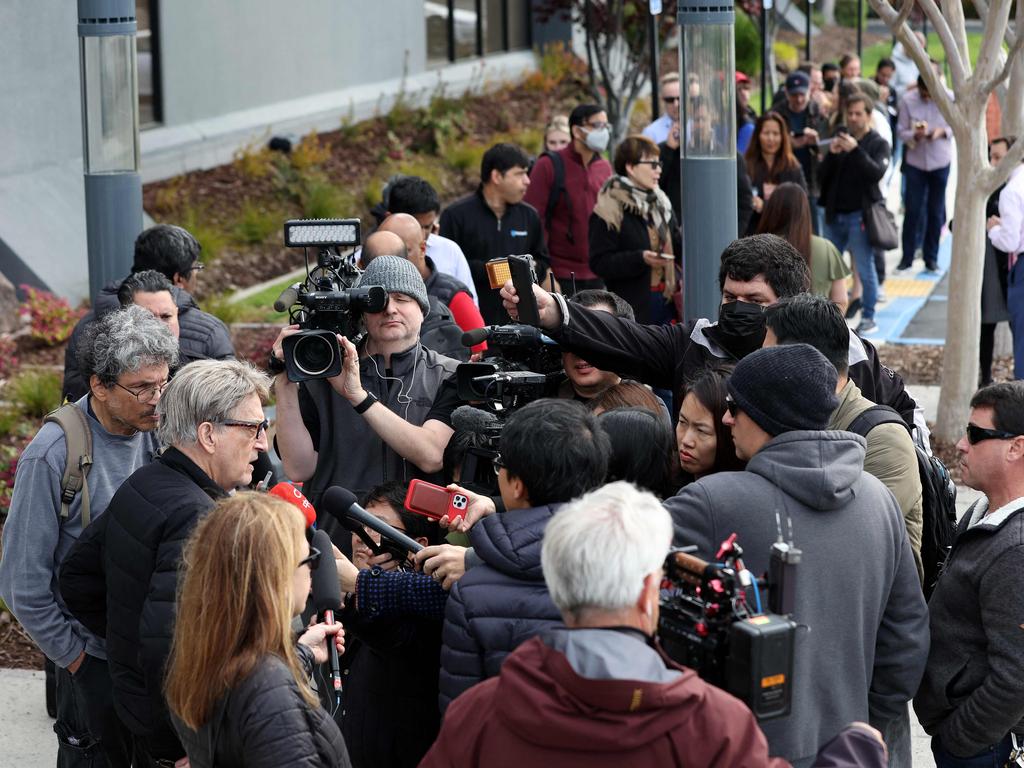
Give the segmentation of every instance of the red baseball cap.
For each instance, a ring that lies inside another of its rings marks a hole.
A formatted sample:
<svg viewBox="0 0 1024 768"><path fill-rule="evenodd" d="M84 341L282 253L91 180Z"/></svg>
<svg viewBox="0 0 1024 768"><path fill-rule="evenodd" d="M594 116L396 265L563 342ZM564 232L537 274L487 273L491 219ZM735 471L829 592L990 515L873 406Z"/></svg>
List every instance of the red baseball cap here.
<svg viewBox="0 0 1024 768"><path fill-rule="evenodd" d="M747 83L751 83L750 79L747 75L739 71L735 71L735 84Z"/></svg>

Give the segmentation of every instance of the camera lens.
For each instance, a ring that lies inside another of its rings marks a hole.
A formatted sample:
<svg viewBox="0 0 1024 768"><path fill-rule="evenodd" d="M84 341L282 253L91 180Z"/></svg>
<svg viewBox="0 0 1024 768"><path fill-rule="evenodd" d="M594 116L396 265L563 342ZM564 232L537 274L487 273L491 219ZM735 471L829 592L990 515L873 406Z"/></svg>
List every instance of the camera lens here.
<svg viewBox="0 0 1024 768"><path fill-rule="evenodd" d="M335 361L335 353L334 348L329 339L323 335L313 334L300 338L296 343L294 349L294 358L296 367L306 375L315 377L323 374L329 370Z"/></svg>

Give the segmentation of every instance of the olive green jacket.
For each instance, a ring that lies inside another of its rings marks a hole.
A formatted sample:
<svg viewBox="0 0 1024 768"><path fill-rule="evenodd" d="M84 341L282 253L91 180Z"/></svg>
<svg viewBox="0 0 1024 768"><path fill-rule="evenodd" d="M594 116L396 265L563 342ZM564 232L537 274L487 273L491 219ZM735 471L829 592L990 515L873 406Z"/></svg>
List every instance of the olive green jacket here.
<svg viewBox="0 0 1024 768"><path fill-rule="evenodd" d="M879 479L893 494L903 514L919 578L923 581L924 575L921 553L923 515L922 489L916 452L910 433L900 424L891 423L880 425L871 430L866 438L867 446L864 464L864 470ZM828 429L846 430L856 417L876 404L863 396L853 380L849 380L837 394L841 402L832 415Z"/></svg>

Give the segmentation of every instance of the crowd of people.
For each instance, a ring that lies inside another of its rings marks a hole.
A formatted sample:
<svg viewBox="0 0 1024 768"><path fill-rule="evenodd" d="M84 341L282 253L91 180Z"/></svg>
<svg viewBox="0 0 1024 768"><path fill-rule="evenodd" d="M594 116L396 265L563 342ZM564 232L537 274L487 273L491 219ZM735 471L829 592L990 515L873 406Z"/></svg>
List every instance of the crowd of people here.
<svg viewBox="0 0 1024 768"><path fill-rule="evenodd" d="M963 481L984 494L961 519L952 549L938 561L922 546L928 523L918 456L929 444L922 410L869 340L882 275L867 221L902 142L907 209L901 266L910 267L920 244L926 270L935 267L951 139L922 79L884 59L872 88L859 78L859 60L848 56L835 67L804 67L788 76L772 111L751 115L748 78L737 74L739 135L746 146L737 166L751 205L735 239L719 257L719 317L682 321L679 155L683 141L713 142L696 103L691 124L680 126L681 98L699 101L699 84L663 77L664 116L610 152L608 116L599 104L583 104L548 125L541 157L498 143L483 155L478 190L444 208L429 182L409 175L388 180L373 232L358 251L359 285L384 288L384 309L361 314L359 334L339 335L341 373L294 383L286 374L285 343L301 326L281 329L264 371L235 359L225 327L192 300L202 254L182 228L159 224L138 237L132 273L106 289L76 330L67 354L63 417L46 422L21 457L3 537L0 595L55 668L60 766L519 766L531 760L550 765L910 766L910 704L931 738L937 766L1004 765L1024 734L1023 599L1013 586L1024 571L1024 383L982 381L959 450ZM801 551L790 609L796 626L789 713L767 720L668 655L658 641L665 561L674 546L712 563L733 534L754 577L767 573L772 546L784 539ZM495 354L483 335L468 349L461 334L517 320L524 300L535 302L541 345L562 362L545 397L502 403L480 429L459 418L458 364ZM1015 173L991 210L984 334L1015 310L1023 176ZM416 552L382 545L381 534L340 517L330 490L351 490L367 513L415 542ZM461 499L457 512L424 518L406 505L412 480L433 482ZM538 275L530 297L493 278L487 262L510 255L531 255ZM309 514L264 491L276 474L302 486ZM315 609L310 586L336 574L339 604L333 617ZM272 391L276 408L272 425L263 412ZM330 685L336 651L341 692ZM1013 139L992 142L995 158Z"/></svg>

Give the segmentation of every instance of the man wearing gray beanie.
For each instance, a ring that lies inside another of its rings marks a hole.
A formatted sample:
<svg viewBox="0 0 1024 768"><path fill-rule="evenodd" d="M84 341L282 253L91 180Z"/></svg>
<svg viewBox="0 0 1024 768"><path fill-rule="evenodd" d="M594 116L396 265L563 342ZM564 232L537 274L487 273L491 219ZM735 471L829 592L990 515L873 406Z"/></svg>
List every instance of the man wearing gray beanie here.
<svg viewBox="0 0 1024 768"><path fill-rule="evenodd" d="M878 479L864 472L865 440L854 433L826 430L836 405L837 371L819 351L804 343L755 350L740 361L728 383L727 411L722 422L731 429L738 457L748 462L745 471L715 473L685 487L665 504L675 523L675 545L697 545L698 556L713 560L722 541L735 531L748 568L757 576L768 571L771 546L784 540L802 551L796 574L794 619L801 627L796 636L791 715L761 723L773 755L784 757L796 766L810 765L818 748L852 721L867 721L880 729L903 713L921 681L929 645L927 612L902 514L893 496Z"/></svg>
<svg viewBox="0 0 1024 768"><path fill-rule="evenodd" d="M289 480L306 483L303 491L319 512L318 525L327 530L343 553L351 552L351 535L317 505L326 488L339 484L359 496L388 480L409 480L416 476L440 484L444 448L453 433L450 414L459 403L453 375L458 362L423 347L419 334L429 307L425 283L412 262L398 256L383 255L373 259L359 278L359 286L383 286L389 297L383 312L362 314L366 332L358 347L346 337L338 337L344 356L343 371L336 377L293 383L283 371L276 374L277 414L276 446ZM282 329L272 348L272 359L283 360L282 339L299 331L297 325Z"/></svg>

